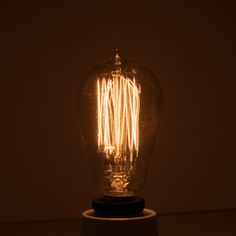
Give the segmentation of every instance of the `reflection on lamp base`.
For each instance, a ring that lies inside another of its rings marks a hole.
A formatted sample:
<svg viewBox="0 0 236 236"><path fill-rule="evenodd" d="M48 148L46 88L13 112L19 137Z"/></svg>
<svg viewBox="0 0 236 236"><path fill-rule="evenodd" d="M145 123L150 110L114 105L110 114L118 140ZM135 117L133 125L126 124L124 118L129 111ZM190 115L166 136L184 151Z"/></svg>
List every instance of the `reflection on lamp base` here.
<svg viewBox="0 0 236 236"><path fill-rule="evenodd" d="M143 212L143 216L136 217L122 218L106 218L94 216L94 210L92 209L84 211L82 215L81 236L130 236L132 235L139 236L143 235L148 236L158 236L157 229L157 221L156 217L157 213L155 211L145 208Z"/></svg>

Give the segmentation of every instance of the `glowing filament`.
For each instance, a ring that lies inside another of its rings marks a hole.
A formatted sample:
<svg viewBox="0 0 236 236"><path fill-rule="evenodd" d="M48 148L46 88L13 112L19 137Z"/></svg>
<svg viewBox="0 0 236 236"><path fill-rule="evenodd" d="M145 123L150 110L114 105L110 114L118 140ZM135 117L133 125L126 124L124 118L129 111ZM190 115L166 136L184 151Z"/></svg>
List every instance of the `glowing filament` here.
<svg viewBox="0 0 236 236"><path fill-rule="evenodd" d="M137 86L134 78L130 79L121 75L115 75L110 78L97 78L97 104L98 126L98 146L99 150L105 153L108 159L112 155L116 159L124 158L128 152L131 160L132 162L132 156L134 151L138 156L139 142L139 123L140 101L140 90Z"/></svg>

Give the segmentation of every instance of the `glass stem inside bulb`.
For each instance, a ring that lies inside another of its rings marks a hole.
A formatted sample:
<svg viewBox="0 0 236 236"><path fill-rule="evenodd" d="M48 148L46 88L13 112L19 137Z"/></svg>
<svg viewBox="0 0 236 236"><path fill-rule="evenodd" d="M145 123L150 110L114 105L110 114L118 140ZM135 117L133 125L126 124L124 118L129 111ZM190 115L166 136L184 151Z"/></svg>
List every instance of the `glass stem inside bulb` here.
<svg viewBox="0 0 236 236"><path fill-rule="evenodd" d="M129 184L127 176L124 172L113 172L110 177L111 187L111 191L114 192L121 193L125 192L127 185Z"/></svg>
<svg viewBox="0 0 236 236"><path fill-rule="evenodd" d="M107 191L108 195L123 196L133 195L133 191L132 193L128 188L129 182L129 178L130 178L127 173L123 172L112 172L110 175L110 189Z"/></svg>
<svg viewBox="0 0 236 236"><path fill-rule="evenodd" d="M107 157L104 161L105 165L104 166L104 173L105 173L108 184L107 194L110 195L117 195L115 196L122 195L132 195L130 191L128 188L130 181L131 176L133 175L133 171L135 166L135 161L130 159L130 155L126 155L126 156L122 158L118 158L110 157L108 160Z"/></svg>

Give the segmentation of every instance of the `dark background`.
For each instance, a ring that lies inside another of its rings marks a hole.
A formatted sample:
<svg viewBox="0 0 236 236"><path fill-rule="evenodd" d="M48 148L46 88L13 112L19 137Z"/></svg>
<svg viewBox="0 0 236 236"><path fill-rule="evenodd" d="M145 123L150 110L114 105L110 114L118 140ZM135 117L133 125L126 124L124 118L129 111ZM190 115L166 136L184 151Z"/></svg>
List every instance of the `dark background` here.
<svg viewBox="0 0 236 236"><path fill-rule="evenodd" d="M232 1L102 1L81 1L50 1L46 2L24 1L1 3L0 18L1 31L0 40L0 161L0 221L44 220L74 218L80 217L81 212L90 207L90 201L96 194L92 188L91 172L88 162L84 156L80 142L77 120L79 113L76 109L75 98L79 81L92 66L102 60L113 58L114 48L119 48L122 57L137 61L148 67L160 78L165 96L165 110L161 133L147 178L145 187L139 194L146 198L147 207L152 208L162 213L175 212L187 212L220 209L236 209L236 147L236 125L235 30L235 7Z"/></svg>

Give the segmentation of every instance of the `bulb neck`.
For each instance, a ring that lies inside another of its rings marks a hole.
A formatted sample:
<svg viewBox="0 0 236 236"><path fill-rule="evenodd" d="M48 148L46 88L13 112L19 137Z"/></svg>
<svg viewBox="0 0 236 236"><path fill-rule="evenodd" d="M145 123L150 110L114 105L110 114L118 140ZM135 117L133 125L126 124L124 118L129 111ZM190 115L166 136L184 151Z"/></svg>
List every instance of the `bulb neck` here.
<svg viewBox="0 0 236 236"><path fill-rule="evenodd" d="M104 191L104 196L111 197L119 197L117 198L126 197L124 198L128 197L132 197L134 196L134 192L133 191L119 192L111 191L111 190L109 191Z"/></svg>

